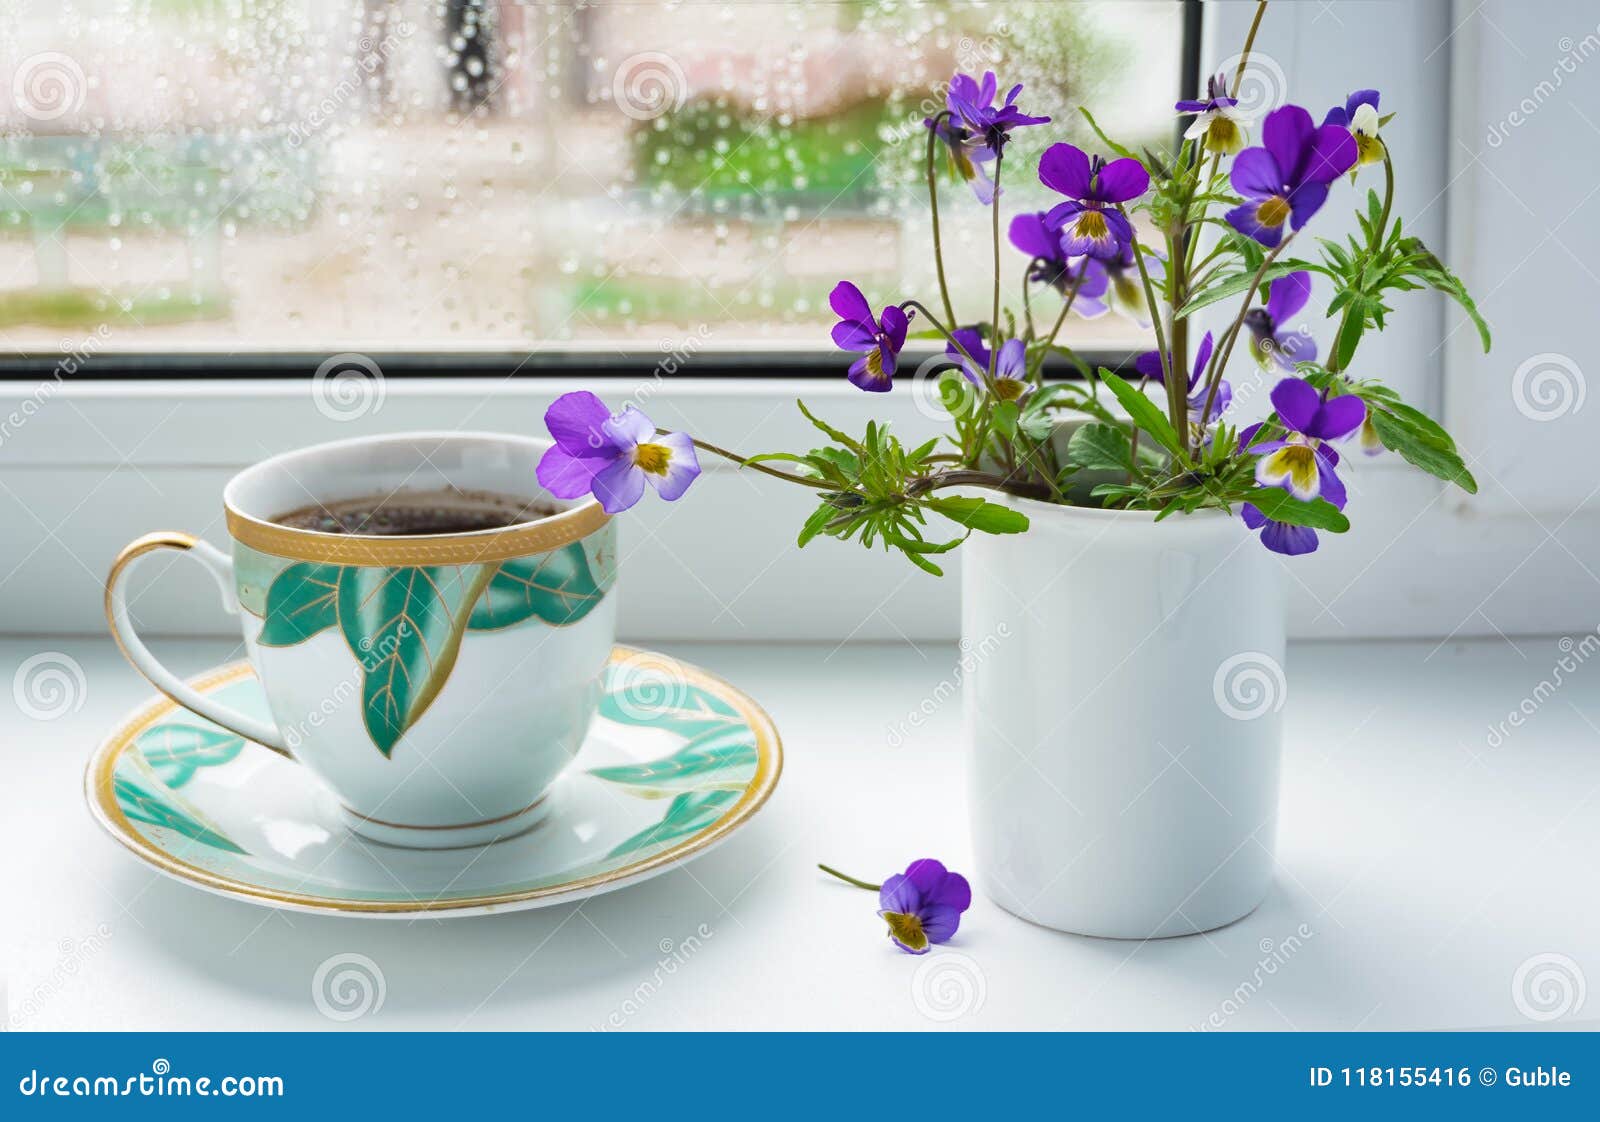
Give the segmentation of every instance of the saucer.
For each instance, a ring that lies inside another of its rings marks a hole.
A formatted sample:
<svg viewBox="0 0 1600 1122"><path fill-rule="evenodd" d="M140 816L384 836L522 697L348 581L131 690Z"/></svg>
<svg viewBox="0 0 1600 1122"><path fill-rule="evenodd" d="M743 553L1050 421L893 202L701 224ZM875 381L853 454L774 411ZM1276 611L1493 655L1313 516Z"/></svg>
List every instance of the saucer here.
<svg viewBox="0 0 1600 1122"><path fill-rule="evenodd" d="M362 839L346 828L338 800L308 770L161 698L126 718L91 758L84 782L93 817L120 843L161 873L222 896L300 911L396 917L483 914L574 901L641 881L706 852L748 822L776 786L782 764L779 738L768 716L747 695L705 671L657 653L618 647L612 653L600 708L578 755L545 797L545 811L530 831L489 845L450 850L401 849ZM268 719L264 696L248 662L237 662L196 677L191 685L246 713Z"/></svg>

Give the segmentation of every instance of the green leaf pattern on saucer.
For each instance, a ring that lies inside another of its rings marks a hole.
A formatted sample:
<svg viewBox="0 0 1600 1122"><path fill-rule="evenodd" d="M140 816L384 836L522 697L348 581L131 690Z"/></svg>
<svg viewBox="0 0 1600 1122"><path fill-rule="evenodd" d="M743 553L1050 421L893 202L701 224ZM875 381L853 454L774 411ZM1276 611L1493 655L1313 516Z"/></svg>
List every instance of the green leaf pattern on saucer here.
<svg viewBox="0 0 1600 1122"><path fill-rule="evenodd" d="M91 765L91 800L109 829L144 858L191 882L202 876L232 896L334 911L482 911L484 899L519 907L591 892L595 884L621 883L663 869L699 851L698 840L747 818L769 793L781 765L779 745L767 719L732 687L669 658L619 648L608 667L597 718L574 765L553 788L551 817L529 833L478 851L386 851L376 860L346 830L326 789L298 766L169 704L111 738ZM208 675L202 691L247 714L266 716L266 697L244 663ZM663 678L641 675L640 666L666 668Z"/></svg>

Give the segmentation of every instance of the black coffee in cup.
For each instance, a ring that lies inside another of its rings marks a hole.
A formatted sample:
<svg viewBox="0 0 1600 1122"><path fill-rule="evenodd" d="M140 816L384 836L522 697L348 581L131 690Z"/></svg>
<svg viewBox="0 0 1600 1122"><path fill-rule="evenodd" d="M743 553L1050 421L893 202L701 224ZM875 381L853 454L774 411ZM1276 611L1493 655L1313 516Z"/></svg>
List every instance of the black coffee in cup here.
<svg viewBox="0 0 1600 1122"><path fill-rule="evenodd" d="M289 528L336 534L395 536L450 534L492 530L553 515L559 511L553 504L492 492L449 489L407 491L312 504L278 515L272 521Z"/></svg>

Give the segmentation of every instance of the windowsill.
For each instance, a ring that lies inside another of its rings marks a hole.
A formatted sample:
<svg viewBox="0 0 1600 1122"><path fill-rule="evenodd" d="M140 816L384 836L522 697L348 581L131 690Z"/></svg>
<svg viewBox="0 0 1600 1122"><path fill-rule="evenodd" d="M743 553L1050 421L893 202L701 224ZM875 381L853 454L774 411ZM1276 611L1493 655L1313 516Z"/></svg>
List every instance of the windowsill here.
<svg viewBox="0 0 1600 1122"><path fill-rule="evenodd" d="M8 709L4 740L20 750L6 816L33 856L16 868L23 907L8 956L14 995L35 994L66 946L109 924L103 948L51 983L29 1028L284 1029L327 1027L305 995L315 964L357 943L384 971L388 1001L363 1027L410 1029L590 1029L627 1007L627 1028L931 1028L912 991L921 964L890 949L870 896L822 879L817 860L874 878L925 854L971 873L959 700L936 706L899 749L888 738L955 669L953 647L673 644L671 650L735 681L769 710L784 740L787 766L775 796L747 830L687 868L585 903L493 918L394 924L293 916L293 922L168 881L101 836L81 804L79 770L91 746L150 692L107 641L52 641L82 664L88 686L82 710L41 724ZM1298 644L1291 648L1277 882L1264 905L1248 918L1208 935L1138 944L1061 935L1015 919L979 895L949 948L972 960L982 1006L948 1024L959 1029L1191 1029L1217 1014L1228 1029L1409 1029L1531 1026L1512 1001L1512 976L1533 955L1568 954L1593 978L1597 903L1570 883L1600 843L1593 807L1600 775L1583 698L1558 693L1494 749L1485 740L1560 656L1554 645L1493 642ZM236 644L191 641L162 647L188 673L238 655ZM713 932L693 960L655 979L660 945L704 925ZM34 639L0 641L6 666L45 648Z"/></svg>

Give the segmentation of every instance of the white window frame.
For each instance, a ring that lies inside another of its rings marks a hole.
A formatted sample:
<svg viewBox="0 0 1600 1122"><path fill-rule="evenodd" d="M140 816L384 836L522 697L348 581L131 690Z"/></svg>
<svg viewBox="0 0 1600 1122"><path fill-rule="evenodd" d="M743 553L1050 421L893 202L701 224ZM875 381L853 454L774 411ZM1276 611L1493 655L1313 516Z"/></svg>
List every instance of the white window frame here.
<svg viewBox="0 0 1600 1122"><path fill-rule="evenodd" d="M382 403L344 421L318 409L308 383L265 380L0 383L0 587L0 630L10 633L103 633L99 582L119 547L150 529L185 529L225 546L219 492L228 475L252 461L297 446L366 433L467 427L541 434L543 410L562 391L588 387L613 400L645 400L655 421L746 452L810 448L816 435L792 407L798 395L842 428L859 430L874 416L914 440L938 430L907 392L865 395L843 382L676 377L659 381L453 378L385 380ZM820 539L802 552L794 544L809 496L721 462L709 462L705 478L678 504L647 503L624 516L620 630L635 640L949 640L958 633L959 551L943 581L921 574L896 557ZM1387 456L1351 465L1353 531L1310 557L1290 560L1291 634L1300 637L1352 638L1552 633L1600 620L1600 587L1578 557L1600 555L1600 523L1591 504L1555 527L1503 502L1474 503ZM1336 6L1337 23L1322 4L1275 5L1256 47L1292 75L1294 99L1316 108L1345 96L1345 85L1369 63L1389 105L1405 106L1390 139L1403 154L1401 214L1424 212L1415 229L1475 284L1469 231L1449 225L1451 160L1438 126L1451 110L1448 64L1392 66L1382 60L1462 51L1462 12L1440 3ZM1438 346L1457 312L1431 293L1401 296L1392 330L1363 344L1361 358L1431 413L1448 406L1446 363L1461 361L1459 348ZM136 596L136 616L153 633L231 634L232 627L192 569L177 557ZM1253 3L1207 4L1202 57L1214 65L1238 49ZM1335 194L1317 232L1333 237L1350 196ZM1241 354L1230 371L1240 380L1252 377Z"/></svg>

